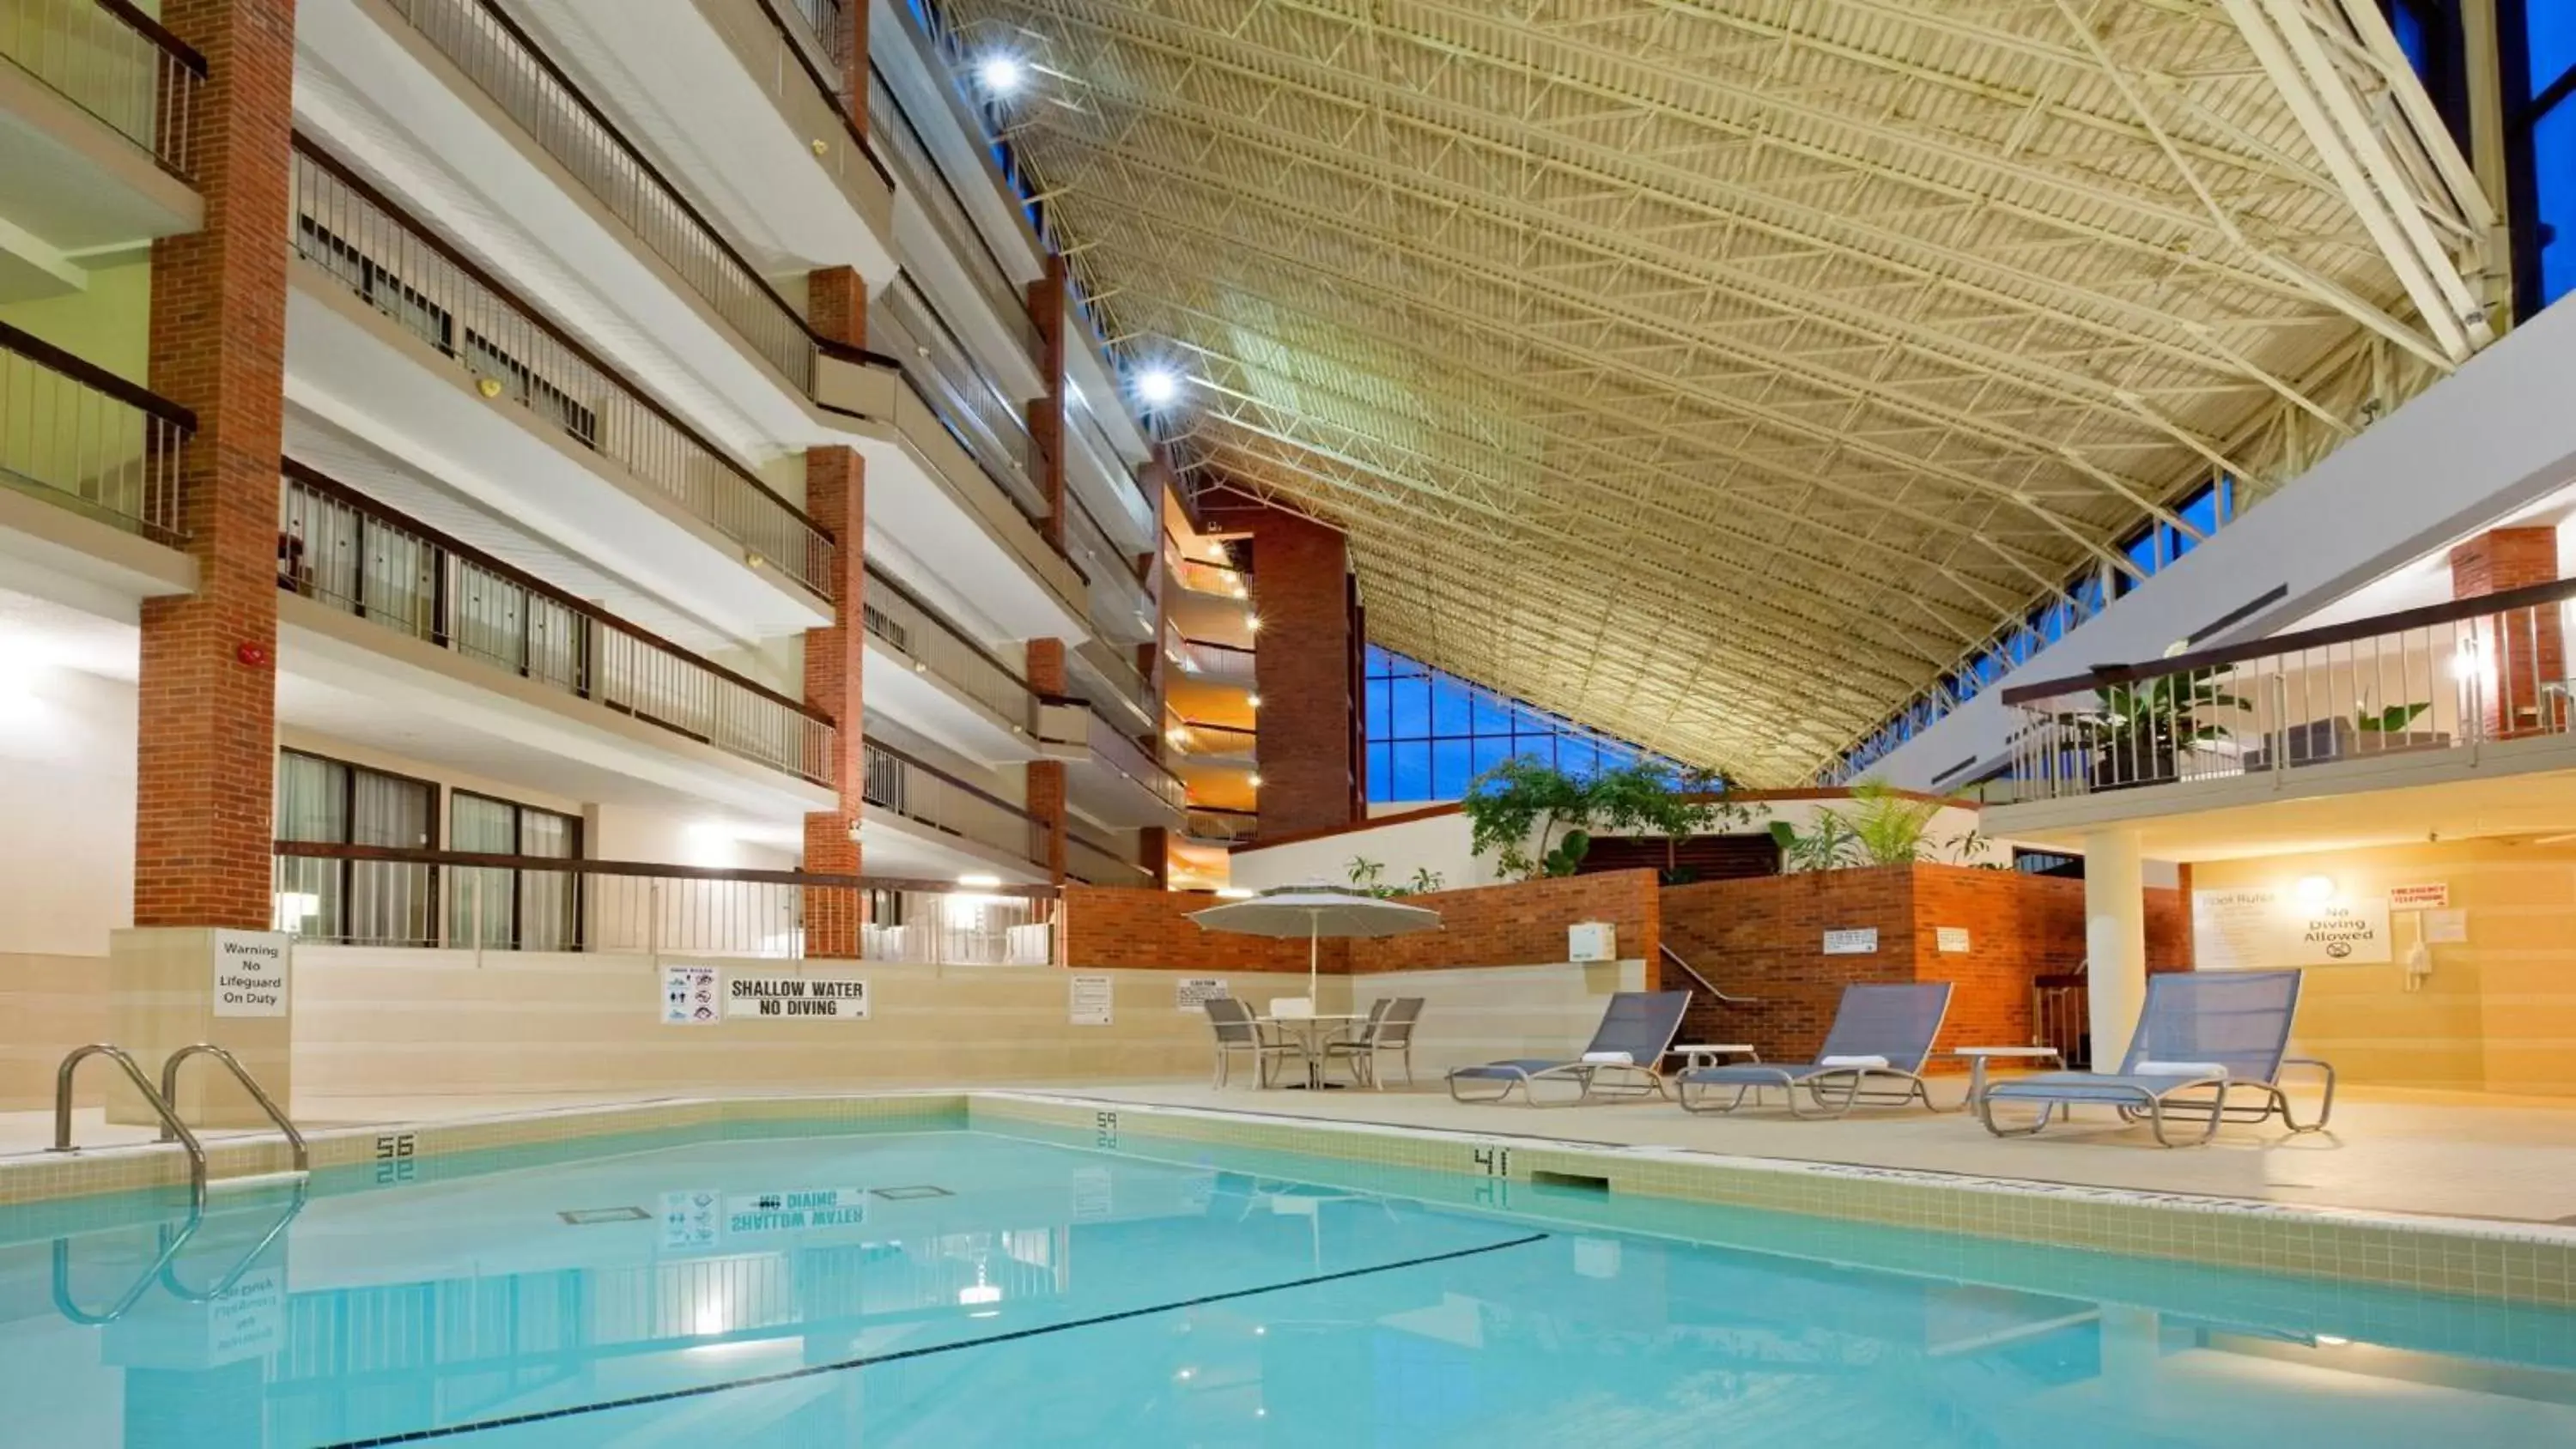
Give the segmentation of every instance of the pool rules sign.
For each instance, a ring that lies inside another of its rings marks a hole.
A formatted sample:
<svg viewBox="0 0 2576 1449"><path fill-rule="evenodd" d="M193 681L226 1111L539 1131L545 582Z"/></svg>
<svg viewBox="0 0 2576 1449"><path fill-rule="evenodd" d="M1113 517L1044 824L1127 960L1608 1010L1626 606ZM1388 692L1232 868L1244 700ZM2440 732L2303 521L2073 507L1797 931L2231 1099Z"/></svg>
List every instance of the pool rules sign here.
<svg viewBox="0 0 2576 1449"><path fill-rule="evenodd" d="M286 933L220 929L212 931L213 973L212 1015L218 1017L285 1017L288 1012L288 937Z"/></svg>

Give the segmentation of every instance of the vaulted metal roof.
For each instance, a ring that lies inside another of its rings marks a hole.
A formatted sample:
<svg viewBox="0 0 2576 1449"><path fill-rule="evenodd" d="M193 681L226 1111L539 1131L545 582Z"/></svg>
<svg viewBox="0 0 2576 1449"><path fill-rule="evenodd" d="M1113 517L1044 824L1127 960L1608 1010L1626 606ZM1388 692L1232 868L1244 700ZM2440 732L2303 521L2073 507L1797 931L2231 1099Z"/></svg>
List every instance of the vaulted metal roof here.
<svg viewBox="0 0 2576 1449"><path fill-rule="evenodd" d="M1763 783L1799 777L2090 559L2119 566L2113 539L2219 470L2257 497L2487 342L2493 216L2370 0L945 0L956 63L1008 50L1034 74L1005 108L1009 134L1117 341L1185 366L1198 382L1177 420L1182 461L1349 529L1375 636L1391 647L1659 750Z"/></svg>

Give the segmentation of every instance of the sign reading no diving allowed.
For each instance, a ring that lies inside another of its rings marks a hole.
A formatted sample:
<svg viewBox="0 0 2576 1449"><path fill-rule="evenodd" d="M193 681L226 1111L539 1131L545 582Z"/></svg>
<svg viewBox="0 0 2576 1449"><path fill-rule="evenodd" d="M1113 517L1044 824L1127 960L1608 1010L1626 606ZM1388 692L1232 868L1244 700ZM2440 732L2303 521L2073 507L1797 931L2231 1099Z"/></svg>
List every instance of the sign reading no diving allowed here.
<svg viewBox="0 0 2576 1449"><path fill-rule="evenodd" d="M866 980L857 976L813 974L785 977L744 975L728 976L725 1007L726 1019L757 1019L866 1020L870 1014Z"/></svg>

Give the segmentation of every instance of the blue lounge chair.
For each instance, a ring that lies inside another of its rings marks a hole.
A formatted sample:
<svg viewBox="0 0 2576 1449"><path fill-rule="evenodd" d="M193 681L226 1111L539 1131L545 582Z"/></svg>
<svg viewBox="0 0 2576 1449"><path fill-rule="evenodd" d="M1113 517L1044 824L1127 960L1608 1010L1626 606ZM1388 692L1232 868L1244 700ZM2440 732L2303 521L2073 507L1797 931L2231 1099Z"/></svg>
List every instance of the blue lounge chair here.
<svg viewBox="0 0 2576 1449"><path fill-rule="evenodd" d="M1946 1015L1952 992L1950 983L1856 984L1846 986L1827 1037L1815 1060L1807 1063L1750 1063L1690 1069L1678 1078L1678 1100L1686 1110L1727 1114L1742 1106L1749 1092L1758 1105L1763 1088L1780 1087L1785 1091L1790 1112L1801 1117L1841 1117L1855 1105L1904 1105L1919 1099L1926 1108L1934 1108L1921 1072ZM1798 1093L1804 1088L1815 1109L1800 1108ZM1733 1094L1720 1106L1713 1099L1726 1088Z"/></svg>
<svg viewBox="0 0 2576 1449"><path fill-rule="evenodd" d="M2322 1130L2331 1114L2335 1081L2332 1067L2321 1061L2286 1057L2302 981L2301 971L2168 973L2151 976L2141 1018L2121 1067L2116 1073L2050 1072L1990 1085L1977 1107L1982 1122L1998 1136L2031 1136L2046 1128L2062 1110L2089 1103L2114 1106L2127 1121L2147 1120L2160 1146L2197 1145L2209 1141L2222 1121L2259 1124L2277 1113L2293 1133ZM2285 1066L2313 1067L2324 1074L2324 1100L2316 1120L2300 1122L2279 1079ZM1993 1106L1998 1102L2036 1104L2037 1120L2020 1127L1997 1125ZM2167 1120L2200 1123L2199 1135L2177 1142L2167 1134ZM2230 1102L2230 1095L2250 1092L2261 1100Z"/></svg>
<svg viewBox="0 0 2576 1449"><path fill-rule="evenodd" d="M1458 1068L1446 1076L1452 1098L1464 1102L1502 1102L1518 1089L1527 1105L1538 1106L1535 1087L1538 1082L1572 1081L1578 1093L1566 1101L1547 1105L1571 1105L1592 1099L1597 1077L1629 1078L1635 1095L1664 1093L1660 1064L1680 1029L1690 996L1688 991L1667 992L1621 992L1614 995L1588 1048L1576 1059L1516 1059ZM1468 1095L1460 1091L1462 1082L1499 1087L1488 1094Z"/></svg>

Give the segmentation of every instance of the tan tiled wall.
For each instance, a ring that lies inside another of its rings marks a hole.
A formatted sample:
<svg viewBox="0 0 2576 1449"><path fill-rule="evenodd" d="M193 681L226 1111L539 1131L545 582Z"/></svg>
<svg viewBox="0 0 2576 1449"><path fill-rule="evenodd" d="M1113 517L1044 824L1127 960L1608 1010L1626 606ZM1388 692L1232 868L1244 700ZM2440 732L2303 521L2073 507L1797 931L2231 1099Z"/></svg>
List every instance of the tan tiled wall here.
<svg viewBox="0 0 2576 1449"><path fill-rule="evenodd" d="M1514 1058L1566 1056L1580 1051L1598 1024L1611 992L1645 989L1646 963L1633 959L1624 962L1394 971L1349 978L1353 1010L1364 1011L1378 997L1420 996L1426 1001L1413 1052L1416 1081L1434 1081L1450 1067Z"/></svg>
<svg viewBox="0 0 2576 1449"><path fill-rule="evenodd" d="M2411 992L2403 961L2418 939L2419 920L2412 912L2392 916L2391 962L2309 969L2295 1035L2301 1052L2332 1060L2347 1082L2542 1095L2576 1095L2576 847L2475 841L2200 863L2193 871L2197 889L2289 884L2312 875L2327 875L2347 895L2383 894L2395 885L2448 883L2452 905L2467 912L2467 942L2433 946L2433 971Z"/></svg>
<svg viewBox="0 0 2576 1449"><path fill-rule="evenodd" d="M486 955L479 969L471 953L305 948L297 952L296 1081L306 1099L438 1093L796 1090L897 1083L1138 1081L1198 1076L1210 1070L1210 1032L1202 1009L1175 1009L1175 972L1078 973L1049 968L865 965L873 1010L868 1022L728 1022L708 1027L664 1027L658 1018L660 975L643 956L531 953ZM1076 974L1107 974L1116 984L1113 1023L1106 1027L1069 1025L1070 982ZM1304 977L1210 972L1227 979L1234 994L1255 1000L1305 993ZM795 974L791 963L739 963L763 974Z"/></svg>
<svg viewBox="0 0 2576 1449"><path fill-rule="evenodd" d="M0 1111L51 1109L57 1063L74 1047L106 1038L108 1027L107 957L0 954ZM80 1105L96 1106L104 1099L105 1071L81 1081Z"/></svg>

